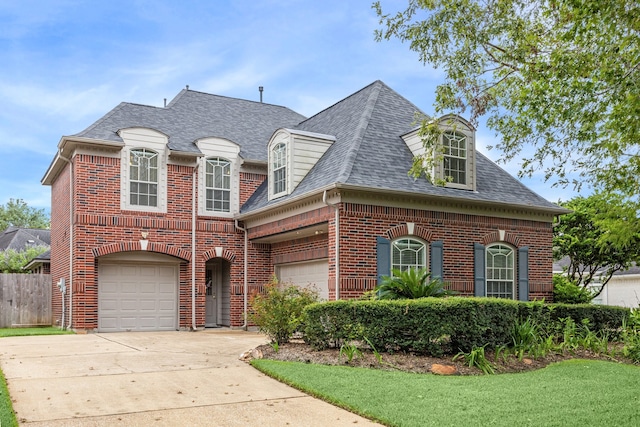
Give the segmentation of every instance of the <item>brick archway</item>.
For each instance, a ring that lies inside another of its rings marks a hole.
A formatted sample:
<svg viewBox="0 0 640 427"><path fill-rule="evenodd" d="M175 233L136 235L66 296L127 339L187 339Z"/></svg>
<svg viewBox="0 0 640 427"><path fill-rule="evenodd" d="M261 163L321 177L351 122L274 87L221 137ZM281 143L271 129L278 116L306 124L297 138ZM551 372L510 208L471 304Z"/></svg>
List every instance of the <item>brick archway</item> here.
<svg viewBox="0 0 640 427"><path fill-rule="evenodd" d="M121 252L140 251L155 252L170 255L187 261L191 261L191 252L169 245L162 243L148 242L146 249L143 249L140 241L127 241L123 242L114 243L92 249L92 252L95 258L102 256Z"/></svg>
<svg viewBox="0 0 640 427"><path fill-rule="evenodd" d="M221 258L231 262L229 263L233 262L236 256L234 252L224 248L219 247L203 252L202 256L205 261L209 261L210 259L217 258Z"/></svg>
<svg viewBox="0 0 640 427"><path fill-rule="evenodd" d="M414 236L420 238L429 243L432 239L432 231L426 228L416 224L410 225L405 223L392 228L386 231L387 236L390 240L394 240L400 237L407 236ZM410 227L414 227L411 233Z"/></svg>
<svg viewBox="0 0 640 427"><path fill-rule="evenodd" d="M502 231L500 230L496 230L486 234L482 238L482 244L486 246L491 243L499 242L503 242L508 243L515 247L519 247L519 243L520 237L515 233ZM503 236L500 235L503 234Z"/></svg>

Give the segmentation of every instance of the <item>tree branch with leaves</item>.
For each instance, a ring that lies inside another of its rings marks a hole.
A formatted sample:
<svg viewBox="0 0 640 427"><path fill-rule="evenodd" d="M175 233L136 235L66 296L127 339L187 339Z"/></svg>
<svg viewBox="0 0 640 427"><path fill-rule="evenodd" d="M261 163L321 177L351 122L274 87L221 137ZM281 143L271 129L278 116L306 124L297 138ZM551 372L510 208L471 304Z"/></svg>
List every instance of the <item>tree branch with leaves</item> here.
<svg viewBox="0 0 640 427"><path fill-rule="evenodd" d="M501 139L494 147L503 153L501 161L506 162L522 156L521 176L530 176L539 169L556 185L574 185L577 190L585 182L596 188L620 192L631 198L640 194L640 89L640 3L621 0L409 0L407 9L389 14L379 1L373 4L382 26L376 33L376 40L396 38L409 43L410 49L418 53L420 61L445 71L445 82L437 87L435 110L438 115L449 112L468 116L471 123L476 125L480 117L486 117L487 125L498 133Z"/></svg>

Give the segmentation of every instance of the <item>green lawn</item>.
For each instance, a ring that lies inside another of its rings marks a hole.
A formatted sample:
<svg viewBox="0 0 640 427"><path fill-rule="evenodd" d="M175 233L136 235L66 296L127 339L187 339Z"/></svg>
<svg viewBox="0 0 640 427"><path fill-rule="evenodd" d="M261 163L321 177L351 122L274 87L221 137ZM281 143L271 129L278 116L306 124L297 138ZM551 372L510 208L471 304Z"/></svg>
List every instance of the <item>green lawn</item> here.
<svg viewBox="0 0 640 427"><path fill-rule="evenodd" d="M640 367L601 361L573 360L562 362L537 371L515 374L449 377L337 366L329 366L268 360L255 360L251 363L261 371L310 394L369 418L391 426L515 426L640 426Z"/></svg>
<svg viewBox="0 0 640 427"><path fill-rule="evenodd" d="M5 378L1 370L0 371L0 427L17 427L18 425L12 405L10 397L8 391Z"/></svg>
<svg viewBox="0 0 640 427"><path fill-rule="evenodd" d="M75 332L67 330L63 330L57 327L34 327L32 328L0 328L0 338L5 337L22 336L45 335L72 334Z"/></svg>

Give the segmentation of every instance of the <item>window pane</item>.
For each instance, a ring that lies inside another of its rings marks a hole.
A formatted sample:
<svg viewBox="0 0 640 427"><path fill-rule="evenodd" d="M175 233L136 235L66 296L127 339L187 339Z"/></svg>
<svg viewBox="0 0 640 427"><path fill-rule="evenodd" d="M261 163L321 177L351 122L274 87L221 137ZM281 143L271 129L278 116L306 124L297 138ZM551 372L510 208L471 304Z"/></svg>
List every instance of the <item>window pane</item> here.
<svg viewBox="0 0 640 427"><path fill-rule="evenodd" d="M466 184L466 136L456 132L447 132L443 134L443 142L444 160L443 165L445 178L450 177L452 183L462 184Z"/></svg>
<svg viewBox="0 0 640 427"><path fill-rule="evenodd" d="M486 293L487 297L507 298L511 299L515 297L513 293L515 284L514 279L515 266L514 263L514 253L513 249L505 245L497 244L498 245L489 246L486 251L486 273L487 283Z"/></svg>
<svg viewBox="0 0 640 427"><path fill-rule="evenodd" d="M422 242L415 239L408 238L404 238L393 241L392 248L392 268L395 269L406 270L410 268L426 268L426 245Z"/></svg>

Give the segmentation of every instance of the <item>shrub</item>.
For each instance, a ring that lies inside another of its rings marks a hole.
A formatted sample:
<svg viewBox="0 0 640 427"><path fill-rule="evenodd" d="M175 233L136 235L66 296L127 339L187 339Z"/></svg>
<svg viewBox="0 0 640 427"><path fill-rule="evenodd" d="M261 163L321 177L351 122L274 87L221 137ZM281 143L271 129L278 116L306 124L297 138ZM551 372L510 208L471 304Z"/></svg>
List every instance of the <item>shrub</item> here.
<svg viewBox="0 0 640 427"><path fill-rule="evenodd" d="M630 317L626 319L622 334L624 344L623 351L623 355L631 359L636 364L640 363L640 308L636 308L631 311Z"/></svg>
<svg viewBox="0 0 640 427"><path fill-rule="evenodd" d="M454 292L444 288L444 282L439 278L431 279L431 273L424 269L418 269L410 268L404 271L397 269L392 270L393 276L384 276L381 283L374 289L376 299L385 300L408 299L414 299L428 297L442 297L454 294Z"/></svg>
<svg viewBox="0 0 640 427"><path fill-rule="evenodd" d="M553 286L554 302L558 303L575 304L586 304L591 302L593 298L593 293L585 288L577 285L564 275L560 274L554 274L553 279Z"/></svg>
<svg viewBox="0 0 640 427"><path fill-rule="evenodd" d="M301 329L304 307L317 301L318 297L317 292L290 284L281 287L276 283L272 283L265 286L264 293L255 294L251 298L252 311L249 315L250 320L258 326L260 331L265 333L274 343L279 344L288 342L292 335Z"/></svg>
<svg viewBox="0 0 640 427"><path fill-rule="evenodd" d="M554 325L560 318L569 318L581 326L585 318L592 332L613 334L618 332L630 310L620 307L585 305L544 304L537 302L520 302L507 299L453 297L449 298L424 298L413 300L367 301L335 301L310 305L305 308L305 340L316 349L332 347L339 348L343 343L355 340L365 340L373 347L382 352L400 351L439 356L461 352L468 353L479 347L495 348L506 345L520 344L525 352L530 347L538 352L537 345L548 347L548 343L543 341ZM519 319L530 319L526 325L520 325L520 330L513 331Z"/></svg>

